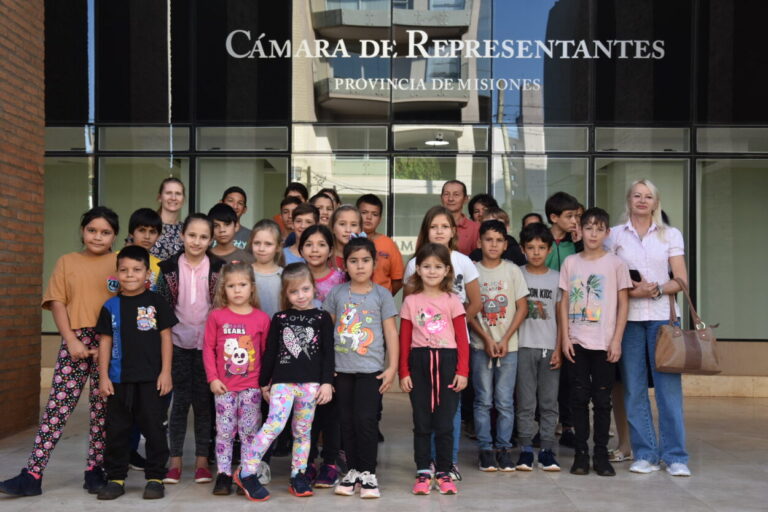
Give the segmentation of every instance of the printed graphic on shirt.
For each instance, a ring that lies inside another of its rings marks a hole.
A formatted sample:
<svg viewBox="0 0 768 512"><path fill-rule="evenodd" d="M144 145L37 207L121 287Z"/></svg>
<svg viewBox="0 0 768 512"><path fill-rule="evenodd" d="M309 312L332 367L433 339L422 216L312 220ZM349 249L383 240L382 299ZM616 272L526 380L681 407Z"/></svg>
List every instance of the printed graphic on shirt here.
<svg viewBox="0 0 768 512"><path fill-rule="evenodd" d="M227 337L224 344L224 367L227 376L233 376L237 375L244 376L255 370L255 356L256 352L251 336L247 334L245 326L241 324L227 324L222 325L223 332Z"/></svg>
<svg viewBox="0 0 768 512"><path fill-rule="evenodd" d="M503 319L506 317L507 309L509 302L508 297L504 294L499 294L492 296L481 294L482 307L482 316L489 326L495 326L499 319Z"/></svg>
<svg viewBox="0 0 768 512"><path fill-rule="evenodd" d="M361 355L365 355L368 351L368 347L373 341L374 336L372 330L367 327L363 327L363 323L369 324L373 323L373 319L367 310L358 310L360 305L350 303L344 305L344 311L340 317L337 329L339 336L339 344L334 347L336 351L342 353L356 352Z"/></svg>
<svg viewBox="0 0 768 512"><path fill-rule="evenodd" d="M310 359L317 351L317 339L313 327L309 326L286 326L283 330L283 337L284 345L290 355L297 359L302 352ZM281 363L285 363L290 362L286 354L281 354Z"/></svg>
<svg viewBox="0 0 768 512"><path fill-rule="evenodd" d="M440 336L446 329L448 325L448 321L440 311L432 308L431 306L426 308L419 308L416 319L418 325L424 328L430 336L430 339L440 345L444 345L448 344L448 341Z"/></svg>
<svg viewBox="0 0 768 512"><path fill-rule="evenodd" d="M547 289L541 289L529 287L528 306L528 311L527 318L535 320L548 320L550 316L546 309L543 300L553 300L553 290ZM544 299L542 300L535 300L537 299Z"/></svg>
<svg viewBox="0 0 768 512"><path fill-rule="evenodd" d="M570 280L568 293L569 299L569 318L571 323L588 324L599 323L602 311L602 306L600 300L603 295L603 283L605 276L597 274L589 274L586 278L580 275L576 275Z"/></svg>
<svg viewBox="0 0 768 512"><path fill-rule="evenodd" d="M154 306L139 306L137 309L137 326L138 330L142 331L157 330L156 309Z"/></svg>
<svg viewBox="0 0 768 512"><path fill-rule="evenodd" d="M458 295L462 296L464 288L464 278L463 274L457 273L455 276L453 286L453 292Z"/></svg>
<svg viewBox="0 0 768 512"><path fill-rule="evenodd" d="M107 285L108 291L112 293L116 293L119 289L119 281L116 277L112 276L111 276L107 278Z"/></svg>

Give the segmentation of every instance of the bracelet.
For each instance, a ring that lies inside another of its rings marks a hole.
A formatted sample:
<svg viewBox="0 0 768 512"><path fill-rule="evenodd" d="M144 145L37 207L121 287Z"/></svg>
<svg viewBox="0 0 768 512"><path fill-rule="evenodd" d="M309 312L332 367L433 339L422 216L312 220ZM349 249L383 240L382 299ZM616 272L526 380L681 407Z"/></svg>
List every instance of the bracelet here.
<svg viewBox="0 0 768 512"><path fill-rule="evenodd" d="M661 285L657 285L657 286L658 295L652 298L657 301L660 300L663 296L663 286Z"/></svg>

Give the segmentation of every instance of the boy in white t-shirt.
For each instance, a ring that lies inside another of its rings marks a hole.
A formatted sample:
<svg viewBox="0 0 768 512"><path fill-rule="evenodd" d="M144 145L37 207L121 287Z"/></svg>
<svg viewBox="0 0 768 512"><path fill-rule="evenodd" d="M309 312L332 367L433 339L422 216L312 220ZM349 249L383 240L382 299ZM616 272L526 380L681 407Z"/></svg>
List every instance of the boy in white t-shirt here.
<svg viewBox="0 0 768 512"><path fill-rule="evenodd" d="M611 410L611 390L616 371L615 366L621 355L621 341L628 314L628 289L632 287L628 267L621 258L605 251L603 244L610 230L608 213L599 208L589 208L581 218L584 246L584 251L567 257L560 270L560 286L568 300L562 300L558 312L563 337L562 348L568 370L571 391L570 401L576 441L574 462L569 472L585 476L589 471L588 437L590 432L589 413L589 401L593 404L594 441L593 466L599 476L614 476L615 472L608 459L607 442L608 444Z"/></svg>
<svg viewBox="0 0 768 512"><path fill-rule="evenodd" d="M486 472L515 470L511 449L511 440L514 421L514 395L517 366L518 330L527 313L527 302L528 288L518 265L501 258L507 247L506 226L500 220L488 220L481 224L478 244L482 251L482 260L476 264L479 275L482 309L479 315L470 318L471 334L471 377L475 388L474 405L474 421L479 447L479 469ZM491 434L491 407L498 411L495 440Z"/></svg>

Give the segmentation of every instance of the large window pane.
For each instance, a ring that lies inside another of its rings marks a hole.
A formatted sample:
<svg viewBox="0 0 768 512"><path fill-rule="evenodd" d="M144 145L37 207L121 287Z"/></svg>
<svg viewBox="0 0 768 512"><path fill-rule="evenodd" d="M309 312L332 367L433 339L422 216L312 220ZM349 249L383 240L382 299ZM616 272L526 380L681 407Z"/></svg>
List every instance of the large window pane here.
<svg viewBox="0 0 768 512"><path fill-rule="evenodd" d="M716 335L721 339L766 339L768 331L768 317L765 313L765 306L768 302L768 273L765 269L765 256L768 252L768 241L762 223L765 213L765 192L768 188L768 160L700 160L697 164L698 211L697 216L699 238L698 253L698 298L699 312L706 323L721 323Z"/></svg>
<svg viewBox="0 0 768 512"><path fill-rule="evenodd" d="M189 151L189 128L184 126L180 127L152 127L128 126L126 127L105 127L99 128L99 149L107 151L125 150L130 151Z"/></svg>
<svg viewBox="0 0 768 512"><path fill-rule="evenodd" d="M299 124L293 124L293 152L302 152L323 153L337 151L386 151L388 128L384 126L366 126L362 125L344 126L334 126Z"/></svg>
<svg viewBox="0 0 768 512"><path fill-rule="evenodd" d="M215 158L201 158L197 159L198 175L198 210L207 213L212 206L219 202L225 189L235 185L242 187L247 195L247 210L240 219L241 225L250 228L261 219L270 218L279 213L282 197L287 181L288 158L282 157L245 158L236 157L226 158Z"/></svg>
<svg viewBox="0 0 768 512"><path fill-rule="evenodd" d="M45 132L45 147L46 151L72 151L93 153L94 149L94 129L92 125L87 126L65 127L46 127Z"/></svg>
<svg viewBox="0 0 768 512"><path fill-rule="evenodd" d="M207 151L244 151L248 150L283 151L288 149L288 127L250 127L228 126L226 127L202 127L197 129L197 149Z"/></svg>
<svg viewBox="0 0 768 512"><path fill-rule="evenodd" d="M768 153L768 128L728 128L712 127L710 128L701 128L697 129L697 151L705 153Z"/></svg>
<svg viewBox="0 0 768 512"><path fill-rule="evenodd" d="M596 178L596 205L604 209L609 213L612 226L618 225L625 210L627 192L630 184L639 179L647 179L654 183L660 192L662 208L667 213L671 225L681 230L687 240L687 204L686 179L688 168L688 161L679 159L629 159L599 158L595 160ZM690 248L686 247L686 253L690 253Z"/></svg>
<svg viewBox="0 0 768 512"><path fill-rule="evenodd" d="M43 258L43 283L45 287L58 258L65 253L77 251L82 248L79 229L80 215L93 206L93 196L91 187L93 171L93 158L51 157L45 159L45 175L44 179L45 195L44 237ZM44 312L42 316L42 332L58 332L50 313ZM127 218L121 218L123 225L127 225ZM118 239L116 247L123 246Z"/></svg>
<svg viewBox="0 0 768 512"><path fill-rule="evenodd" d="M689 152L689 129L685 128L633 128L597 127L595 131L595 150L601 152Z"/></svg>
<svg viewBox="0 0 768 512"><path fill-rule="evenodd" d="M460 180L466 184L469 196L486 191L488 168L487 159L474 157L467 155L460 155L453 157L434 157L412 156L394 157L394 239L407 261L415 252L415 243L424 214L430 207L441 204L440 195L443 184L449 180Z"/></svg>
<svg viewBox="0 0 768 512"><path fill-rule="evenodd" d="M45 108L46 122L86 123L89 118L89 93L87 40L88 34L87 0L72 0L64 2L55 0L45 0L45 7L45 47Z"/></svg>
<svg viewBox="0 0 768 512"><path fill-rule="evenodd" d="M326 155L322 156L312 155L302 155L293 157L292 168L292 181L298 181L307 185L311 196L323 188L334 188L341 198L342 203L354 204L359 196L370 193L378 196L384 204L379 232L386 232L387 220L387 208L386 204L389 191L388 175L389 171L389 162L386 157L355 155Z"/></svg>
<svg viewBox="0 0 768 512"><path fill-rule="evenodd" d="M512 152L531 153L566 152L584 152L588 151L589 135L587 127L568 127L525 125L506 125L502 126L494 125L493 130L493 153L508 153Z"/></svg>
<svg viewBox="0 0 768 512"><path fill-rule="evenodd" d="M121 233L117 245L122 247L122 242L127 236L128 220L133 211L141 207L158 208L158 188L162 180L170 176L178 177L187 187L187 194L181 214L181 220L188 213L189 187L189 161L185 158L180 158L108 157L99 159L100 168L99 173L99 199L101 204L108 206L117 212L125 229Z"/></svg>
<svg viewBox="0 0 768 512"><path fill-rule="evenodd" d="M588 158L553 158L545 156L504 156L498 155L493 157L493 182L492 191L500 206L509 214L511 223L510 230L515 236L519 232L521 219L526 213L535 212L545 218L545 203L548 197L559 191L567 192L577 198L582 204L586 205Z"/></svg>

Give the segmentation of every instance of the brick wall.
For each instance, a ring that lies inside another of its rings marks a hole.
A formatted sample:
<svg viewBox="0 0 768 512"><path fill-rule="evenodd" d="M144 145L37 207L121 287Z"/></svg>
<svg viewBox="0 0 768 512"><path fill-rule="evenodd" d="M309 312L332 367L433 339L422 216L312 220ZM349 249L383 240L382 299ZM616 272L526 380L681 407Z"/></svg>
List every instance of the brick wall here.
<svg viewBox="0 0 768 512"><path fill-rule="evenodd" d="M40 370L40 308L43 242L43 228L44 84L44 12L42 0L0 0L0 412L0 438L37 422L39 412Z"/></svg>

